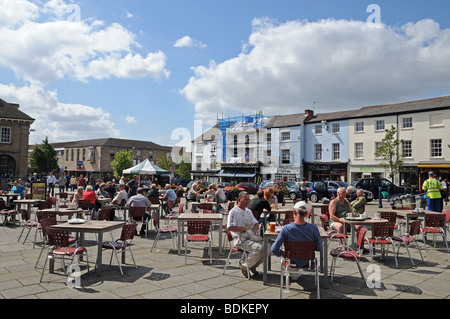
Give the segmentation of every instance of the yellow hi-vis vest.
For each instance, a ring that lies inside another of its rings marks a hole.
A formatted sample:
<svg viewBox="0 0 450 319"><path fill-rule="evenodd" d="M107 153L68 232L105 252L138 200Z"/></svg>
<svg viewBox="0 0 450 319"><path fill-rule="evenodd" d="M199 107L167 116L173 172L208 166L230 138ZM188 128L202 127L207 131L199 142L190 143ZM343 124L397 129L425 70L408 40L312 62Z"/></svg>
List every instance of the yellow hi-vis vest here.
<svg viewBox="0 0 450 319"><path fill-rule="evenodd" d="M433 199L441 198L441 195L440 190L444 188L443 187L441 183L436 179L430 178L423 183L422 189L425 191L428 198Z"/></svg>

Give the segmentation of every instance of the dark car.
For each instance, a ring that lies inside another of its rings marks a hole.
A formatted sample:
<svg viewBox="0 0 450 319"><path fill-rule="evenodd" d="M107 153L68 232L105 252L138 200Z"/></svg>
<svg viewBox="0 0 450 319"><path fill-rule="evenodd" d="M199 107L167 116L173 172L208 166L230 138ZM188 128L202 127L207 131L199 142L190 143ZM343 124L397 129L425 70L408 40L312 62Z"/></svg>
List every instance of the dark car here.
<svg viewBox="0 0 450 319"><path fill-rule="evenodd" d="M337 189L340 187L344 187L346 188L351 185L341 181L313 181L308 190L308 195L309 199L313 202L317 202L321 200L326 197L326 198L330 199L337 196ZM368 202L372 201L374 199L374 195L369 191L364 190L364 194Z"/></svg>
<svg viewBox="0 0 450 319"><path fill-rule="evenodd" d="M386 179L380 178L365 178L354 182L351 184L356 188L361 188L368 191L371 191L376 199L380 198L379 197L379 188L380 186L383 192L387 192L391 195L402 194L415 194L419 191L411 187L406 187L398 186L394 184L390 181Z"/></svg>
<svg viewBox="0 0 450 319"><path fill-rule="evenodd" d="M301 198L301 192L295 183L287 182L285 182L287 190L288 190L288 197L292 200L294 200L298 198ZM260 184L259 189L264 190L274 185L273 181L264 181Z"/></svg>
<svg viewBox="0 0 450 319"><path fill-rule="evenodd" d="M250 194L256 194L258 190L258 185L254 183L250 182L243 182L238 184L235 186L242 188L247 192Z"/></svg>
<svg viewBox="0 0 450 319"><path fill-rule="evenodd" d="M179 184L180 185L184 187L188 187L187 186L192 180L193 179L177 178L174 180L174 184L177 185Z"/></svg>

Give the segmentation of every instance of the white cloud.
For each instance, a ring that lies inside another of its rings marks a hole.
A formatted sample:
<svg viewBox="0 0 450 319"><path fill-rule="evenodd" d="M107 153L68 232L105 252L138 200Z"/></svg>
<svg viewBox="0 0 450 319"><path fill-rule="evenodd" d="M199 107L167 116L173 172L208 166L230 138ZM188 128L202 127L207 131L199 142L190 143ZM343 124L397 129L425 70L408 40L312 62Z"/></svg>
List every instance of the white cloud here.
<svg viewBox="0 0 450 319"><path fill-rule="evenodd" d="M180 92L195 105L196 117L214 124L218 113L252 114L256 111L263 110L265 114L285 114L302 112L316 101L316 112L325 112L383 103L388 103L412 99L433 89L449 92L450 75L447 71L450 67L450 29L440 29L439 24L432 20L424 20L406 25L401 28L394 28L383 25L379 28L370 28L365 22L327 19L315 22L295 21L278 24L266 19L254 19L253 31L239 56L218 64L213 61L209 66L198 66L193 68L194 75Z"/></svg>
<svg viewBox="0 0 450 319"><path fill-rule="evenodd" d="M135 40L135 35L124 27L116 23L104 27L104 22L100 21L79 20L75 18L77 5L67 4L62 0L55 0L49 1L39 10L29 1L20 0L16 8L15 15L9 14L5 24L0 24L0 43L8 43L8 50L0 50L0 66L11 68L18 78L31 82L49 83L66 77L80 81L109 77L129 78L140 77L167 78L170 74L166 67L166 55L162 52L148 53L145 58L133 52L133 47L139 47ZM107 74L98 75L94 66L105 65L105 60L108 65L118 66L118 68L109 70ZM9 5L12 0L0 0L0 12L10 12ZM36 22L38 14L45 15L46 22Z"/></svg>
<svg viewBox="0 0 450 319"><path fill-rule="evenodd" d="M7 102L20 104L20 110L36 120L32 126L36 131L30 134L30 144L40 143L48 135L50 142L55 142L80 139L91 139L96 136L105 137L120 137L120 132L114 127L115 125L110 118L110 114L103 109L85 105L64 103L60 102L56 91L48 91L37 85L30 85L18 88L13 85L4 85L0 84L0 96Z"/></svg>
<svg viewBox="0 0 450 319"><path fill-rule="evenodd" d="M120 133L108 112L98 107L73 103L64 103L59 101L57 91L48 88L52 82L63 79L86 82L92 79L98 80L112 78L136 78L149 77L158 80L169 77L170 73L166 68L166 55L160 51L147 53L143 55L133 52L135 48L142 49L135 39L135 34L119 24L106 25L104 21L95 20L91 18L81 19L80 8L73 1L57 0L42 1L20 0L0 0L0 43L7 43L7 49L0 50L0 67L12 70L19 82L24 83L22 87L11 84L0 84L0 97L9 103L20 103L20 110L36 119L32 127L35 131L30 136L30 143L40 143L47 135L52 142L100 137L119 137Z"/></svg>
<svg viewBox="0 0 450 319"><path fill-rule="evenodd" d="M135 117L133 116L128 115L125 117L125 121L129 124L136 125L137 123L137 121Z"/></svg>
<svg viewBox="0 0 450 319"><path fill-rule="evenodd" d="M174 45L174 47L179 48L187 47L191 47L206 48L207 46L207 45L190 37L191 36L184 36L176 41Z"/></svg>

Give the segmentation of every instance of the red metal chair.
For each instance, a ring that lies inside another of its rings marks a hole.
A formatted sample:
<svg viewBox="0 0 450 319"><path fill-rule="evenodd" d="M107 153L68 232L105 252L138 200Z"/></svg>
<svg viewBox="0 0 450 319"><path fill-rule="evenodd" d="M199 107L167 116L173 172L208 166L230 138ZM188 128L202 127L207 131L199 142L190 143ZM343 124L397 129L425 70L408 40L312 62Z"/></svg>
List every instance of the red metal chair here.
<svg viewBox="0 0 450 319"><path fill-rule="evenodd" d="M442 213L446 215L446 219L445 217L446 223L446 229L448 230L450 226L450 210L443 210Z"/></svg>
<svg viewBox="0 0 450 319"><path fill-rule="evenodd" d="M40 225L39 222L31 220L28 219L28 211L24 209L21 209L20 212L21 212L21 216L22 230L19 236L18 241L19 242L25 230L27 229L28 231L23 242L24 245L32 229L35 229L37 235L38 230L40 229ZM33 249L35 247L36 239L36 235L34 241L33 245Z"/></svg>
<svg viewBox="0 0 450 319"><path fill-rule="evenodd" d="M425 248L428 253L427 244L426 246L427 236L429 234L433 235L433 240L434 246L436 245L435 236L440 234L442 237L448 252L450 252L447 241L446 234L445 226L446 220L446 214L426 214L425 216L424 227L419 228L422 235Z"/></svg>
<svg viewBox="0 0 450 319"><path fill-rule="evenodd" d="M41 228L44 241L42 248L36 262L35 268L37 268L37 266L42 254L45 249L50 247L48 240L47 233L47 229L52 226L57 224L58 223L56 217L47 217L45 218L41 218L39 223ZM69 245L71 246L76 245L77 241L76 237L70 236L69 237Z"/></svg>
<svg viewBox="0 0 450 319"><path fill-rule="evenodd" d="M398 248L396 254L398 258L398 256L400 248L400 244L402 243L406 246L405 247L413 266L414 266L414 262L409 251L408 246L412 244L413 243L415 243L421 257L423 263L424 259L423 256L422 256L418 242L416 240L415 236L420 234L420 231L421 221L417 220L415 221L410 222L409 229L409 234L407 234L400 236L393 236L392 239L397 242L399 243Z"/></svg>
<svg viewBox="0 0 450 319"><path fill-rule="evenodd" d="M179 215L181 215L184 211L184 203L180 204L178 209L175 211L173 211L167 215L166 214L165 221L166 219L166 224L168 224L170 220L174 220L178 219Z"/></svg>
<svg viewBox="0 0 450 319"><path fill-rule="evenodd" d="M83 247L74 247L70 246L70 240L69 233L65 230L54 229L50 227L47 229L48 245L51 246L50 251L47 255L44 264L40 279L40 282L42 282L43 276L45 271L46 265L49 259L60 259L64 262L68 256L71 260L70 264L72 265L74 261L75 256L86 255L87 268L89 272L89 263L87 250ZM65 266L64 265L65 273L67 273Z"/></svg>
<svg viewBox="0 0 450 319"><path fill-rule="evenodd" d="M380 216L382 219L386 219L389 221L394 223L394 230L397 230L399 234L400 230L399 227L399 223L397 223L397 215L395 212L389 211L378 211L379 214L380 212Z"/></svg>
<svg viewBox="0 0 450 319"><path fill-rule="evenodd" d="M317 298L320 299L320 283L318 269L318 261L315 255L316 242L314 241L295 242L289 241L285 241L283 254L281 260L280 287L280 299L284 298L283 297L283 287L284 285L283 280L284 272L286 279L286 293L289 293L289 270L297 267L292 267L291 260L300 259L309 260L311 265L311 269L314 269L315 273L315 282L316 286Z"/></svg>
<svg viewBox="0 0 450 319"><path fill-rule="evenodd" d="M151 251L152 252L154 248L156 248L157 243L159 240L162 234L165 234L170 233L172 239L173 247L174 252L176 249L175 243L175 239L173 234L177 235L177 228L166 225L167 226L160 227L158 215L153 210L152 215L153 223L155 227L156 233L156 237L152 246Z"/></svg>
<svg viewBox="0 0 450 319"><path fill-rule="evenodd" d="M101 245L104 250L111 250L112 252L110 262L111 266L113 254L115 256L121 273L123 276L123 271L120 260L117 254L129 250L134 263L134 267L137 268L137 266L131 249L132 245L132 241L134 237L137 225L138 224L128 224L124 225L122 229L120 238L115 241L105 242Z"/></svg>
<svg viewBox="0 0 450 319"><path fill-rule="evenodd" d="M365 235L368 230L365 228L361 228L359 231L357 243L358 247L358 250L355 250L351 247L344 245L342 245L330 251L330 254L333 258L330 272L331 274L331 283L333 282L336 266L337 258L340 258L346 261L355 261L357 265L358 269L363 280L365 281L364 275L360 265L359 266L360 256L360 249L363 244Z"/></svg>
<svg viewBox="0 0 450 319"><path fill-rule="evenodd" d="M187 249L188 243L200 242L204 242L209 244L210 264L212 264L212 246L211 242L210 229L211 223L208 221L187 221L187 232L184 237L185 249L185 264L187 264Z"/></svg>
<svg viewBox="0 0 450 319"><path fill-rule="evenodd" d="M223 274L224 276L228 263L229 265L229 260L233 252L242 253L243 258L245 263L247 266L247 277L249 281L250 279L250 271L249 269L247 259L248 261L248 255L246 251L233 245L232 246L233 239L231 233L228 229L226 225L225 226L226 232L228 243L229 241L230 247L229 253L225 264Z"/></svg>
<svg viewBox="0 0 450 319"><path fill-rule="evenodd" d="M160 204L159 198L153 197L148 197L149 201L153 204Z"/></svg>
<svg viewBox="0 0 450 319"><path fill-rule="evenodd" d="M374 261L374 245L382 245L382 258L384 255L384 249L386 245L392 245L395 261L397 267L398 269L398 264L397 257L395 253L395 247L392 239L395 223L388 221L384 223L373 224L372 229L372 238L365 238L365 242L369 244L369 248L372 262L373 265ZM390 250L388 248L387 252Z"/></svg>
<svg viewBox="0 0 450 319"><path fill-rule="evenodd" d="M8 217L12 220L15 219L15 215L18 213L17 210L8 208L6 205L5 201L2 199L0 199L0 216L1 214L4 218L3 225L4 227L8 222L9 224Z"/></svg>
<svg viewBox="0 0 450 319"><path fill-rule="evenodd" d="M133 207L129 207L129 222L134 223L140 222L145 223L146 227L145 234L147 238L148 235L148 223L146 220L147 217L146 212L146 207L142 207L134 206Z"/></svg>

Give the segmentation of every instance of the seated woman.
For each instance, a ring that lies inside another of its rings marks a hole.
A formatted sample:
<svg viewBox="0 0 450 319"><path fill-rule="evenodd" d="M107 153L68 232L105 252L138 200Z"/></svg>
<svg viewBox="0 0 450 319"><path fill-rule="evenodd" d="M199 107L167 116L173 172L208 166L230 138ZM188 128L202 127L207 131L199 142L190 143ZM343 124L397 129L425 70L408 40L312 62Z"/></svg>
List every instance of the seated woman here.
<svg viewBox="0 0 450 319"><path fill-rule="evenodd" d="M205 193L205 198L208 200L214 200L215 198L215 186L214 184L210 184L208 187L208 189Z"/></svg>
<svg viewBox="0 0 450 319"><path fill-rule="evenodd" d="M97 210L96 200L98 199L98 198L91 185L87 185L89 186L86 186L86 190L83 194L83 200L89 200L90 204L90 210Z"/></svg>
<svg viewBox="0 0 450 319"><path fill-rule="evenodd" d="M77 192L75 193L73 197L72 204L77 205L78 205L79 200L82 200L83 198L84 188L81 186L80 185L77 189Z"/></svg>

